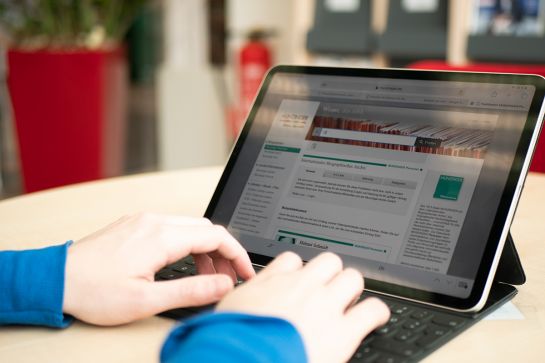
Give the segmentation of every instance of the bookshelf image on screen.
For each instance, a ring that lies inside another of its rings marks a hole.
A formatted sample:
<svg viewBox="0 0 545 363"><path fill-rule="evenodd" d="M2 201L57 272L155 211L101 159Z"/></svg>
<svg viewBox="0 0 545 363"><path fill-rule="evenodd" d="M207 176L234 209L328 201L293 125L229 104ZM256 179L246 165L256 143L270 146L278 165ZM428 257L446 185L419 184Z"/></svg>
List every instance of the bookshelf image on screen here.
<svg viewBox="0 0 545 363"><path fill-rule="evenodd" d="M316 116L306 137L307 140L395 150L471 158L484 159L487 148L491 141L493 132L489 130L480 130L422 124L407 122L394 122L350 119L336 117Z"/></svg>

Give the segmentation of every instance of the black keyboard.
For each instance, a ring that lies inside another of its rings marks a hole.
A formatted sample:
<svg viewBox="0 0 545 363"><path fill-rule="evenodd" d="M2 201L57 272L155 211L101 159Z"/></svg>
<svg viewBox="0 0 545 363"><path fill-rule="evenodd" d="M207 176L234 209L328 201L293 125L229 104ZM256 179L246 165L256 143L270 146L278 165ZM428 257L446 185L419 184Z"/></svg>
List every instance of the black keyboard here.
<svg viewBox="0 0 545 363"><path fill-rule="evenodd" d="M437 309L424 307L409 303L393 298L379 296L390 308L391 316L387 324L377 329L364 340L352 358L349 362L370 362L383 363L414 362L421 359L451 339L469 325L473 319ZM375 295L367 292L362 295L362 298Z"/></svg>
<svg viewBox="0 0 545 363"><path fill-rule="evenodd" d="M371 296L377 296L386 303L391 311L391 316L388 322L366 337L349 362L368 363L384 363L415 362L420 360L473 324L476 320L470 315L459 314L438 308L428 307L398 299L368 292L364 292L361 299ZM198 274L193 259L188 257L164 268L156 274L156 280L169 280ZM161 314L173 318L183 318L208 309L213 309L213 304L204 307L177 309ZM262 267L254 266L258 272ZM239 285L244 281L238 281Z"/></svg>

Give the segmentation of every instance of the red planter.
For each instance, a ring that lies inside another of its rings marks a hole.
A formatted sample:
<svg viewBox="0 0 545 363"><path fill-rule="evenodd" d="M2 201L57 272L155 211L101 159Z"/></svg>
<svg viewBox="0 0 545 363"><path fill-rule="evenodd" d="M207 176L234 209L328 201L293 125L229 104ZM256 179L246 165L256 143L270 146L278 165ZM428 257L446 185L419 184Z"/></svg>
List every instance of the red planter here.
<svg viewBox="0 0 545 363"><path fill-rule="evenodd" d="M110 50L92 51L32 51L12 50L8 51L8 82L18 139L20 159L25 191L30 192L68 184L92 180L119 174L123 171L127 96L127 67L123 48Z"/></svg>

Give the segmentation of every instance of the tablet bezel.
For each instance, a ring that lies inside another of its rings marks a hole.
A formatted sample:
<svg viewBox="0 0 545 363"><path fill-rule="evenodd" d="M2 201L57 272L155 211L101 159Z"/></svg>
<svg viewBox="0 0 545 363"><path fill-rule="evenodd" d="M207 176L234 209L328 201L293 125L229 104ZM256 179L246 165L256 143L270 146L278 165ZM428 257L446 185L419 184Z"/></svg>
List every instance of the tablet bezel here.
<svg viewBox="0 0 545 363"><path fill-rule="evenodd" d="M508 232L538 137L543 118L543 101L545 94L545 80L542 76L516 74L411 70L401 69L367 69L300 66L287 66L283 65L272 68L264 79L244 126L233 148L226 166L204 215L213 221L213 215L223 190L237 160L243 145L249 134L253 122L273 77L278 73L375 78L483 83L531 85L536 88L516 152L489 236L471 293L467 298L460 298L371 279L365 278L366 289L385 294L462 311L478 310L483 306L491 286L493 278ZM263 265L271 261L273 257L250 253L252 262Z"/></svg>

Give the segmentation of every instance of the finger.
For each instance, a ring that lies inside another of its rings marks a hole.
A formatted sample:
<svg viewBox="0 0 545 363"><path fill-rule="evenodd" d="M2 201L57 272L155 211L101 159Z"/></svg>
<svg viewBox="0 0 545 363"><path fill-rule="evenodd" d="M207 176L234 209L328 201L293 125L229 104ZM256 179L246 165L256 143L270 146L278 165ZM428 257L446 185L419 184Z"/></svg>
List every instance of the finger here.
<svg viewBox="0 0 545 363"><path fill-rule="evenodd" d="M325 252L310 260L302 270L302 272L307 280L310 284L319 285L325 284L332 280L342 269L342 261L339 256L329 252Z"/></svg>
<svg viewBox="0 0 545 363"><path fill-rule="evenodd" d="M347 310L345 318L347 338L352 340L352 343L359 344L367 335L380 326L385 324L388 320L390 316L390 311L384 302L377 298L371 297L372 298L367 298Z"/></svg>
<svg viewBox="0 0 545 363"><path fill-rule="evenodd" d="M163 224L170 224L182 226L192 225L211 226L212 224L208 219L200 217L193 217L173 215L163 214L145 212L143 213L138 213L127 217L130 218L141 219L145 219L151 222Z"/></svg>
<svg viewBox="0 0 545 363"><path fill-rule="evenodd" d="M233 283L228 276L220 274L206 275L194 276L175 280L154 282L149 285L149 300L150 312L154 314L164 311L177 308L204 305L214 303L218 301L233 288Z"/></svg>
<svg viewBox="0 0 545 363"><path fill-rule="evenodd" d="M212 259L206 254L194 254L193 257L197 270L199 274L215 274L216 272Z"/></svg>
<svg viewBox="0 0 545 363"><path fill-rule="evenodd" d="M363 291L364 285L364 281L360 272L351 268L347 268L336 275L326 286L326 294L334 299L332 302L343 312L353 303L356 298L360 296Z"/></svg>
<svg viewBox="0 0 545 363"><path fill-rule="evenodd" d="M237 276L232 265L230 261L224 258L220 255L216 253L212 253L208 255L212 258L212 260L216 273L220 273L224 274L228 276L232 279L235 284L237 280Z"/></svg>
<svg viewBox="0 0 545 363"><path fill-rule="evenodd" d="M176 225L183 226L191 225L204 226L211 226L213 225L211 221L205 218L199 217L198 218L194 217L180 216L171 215L155 214L154 216L163 223Z"/></svg>
<svg viewBox="0 0 545 363"><path fill-rule="evenodd" d="M253 280L261 280L273 275L280 273L290 272L298 270L302 267L303 263L301 258L297 254L288 251L283 253L279 255L262 270L257 275Z"/></svg>
<svg viewBox="0 0 545 363"><path fill-rule="evenodd" d="M231 262L237 274L246 279L253 277L255 273L247 253L240 243L232 236L227 231L224 227L216 225L210 226L179 226L169 225L163 227L161 233L164 234L163 242L166 246L169 259L173 262L189 254L201 254L216 251Z"/></svg>

